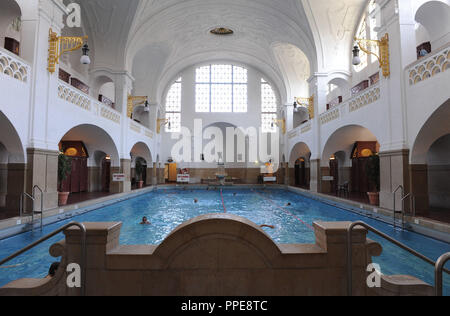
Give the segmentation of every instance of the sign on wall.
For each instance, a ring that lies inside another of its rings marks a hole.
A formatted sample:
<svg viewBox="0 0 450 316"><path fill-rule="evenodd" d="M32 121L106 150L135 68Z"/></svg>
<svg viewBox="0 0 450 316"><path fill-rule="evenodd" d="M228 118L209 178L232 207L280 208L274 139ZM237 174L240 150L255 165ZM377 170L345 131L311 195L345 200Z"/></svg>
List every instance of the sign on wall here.
<svg viewBox="0 0 450 316"><path fill-rule="evenodd" d="M125 182L125 178L126 178L125 174L113 174L112 179L113 177L113 182Z"/></svg>

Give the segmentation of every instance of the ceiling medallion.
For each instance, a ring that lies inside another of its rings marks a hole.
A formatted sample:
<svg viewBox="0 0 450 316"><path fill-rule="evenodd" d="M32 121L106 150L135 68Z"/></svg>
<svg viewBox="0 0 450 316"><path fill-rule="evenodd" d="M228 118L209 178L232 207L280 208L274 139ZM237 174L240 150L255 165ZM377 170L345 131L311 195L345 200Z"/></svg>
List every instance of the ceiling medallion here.
<svg viewBox="0 0 450 316"><path fill-rule="evenodd" d="M230 35L234 34L234 31L228 28L222 27L217 27L209 32L215 35Z"/></svg>

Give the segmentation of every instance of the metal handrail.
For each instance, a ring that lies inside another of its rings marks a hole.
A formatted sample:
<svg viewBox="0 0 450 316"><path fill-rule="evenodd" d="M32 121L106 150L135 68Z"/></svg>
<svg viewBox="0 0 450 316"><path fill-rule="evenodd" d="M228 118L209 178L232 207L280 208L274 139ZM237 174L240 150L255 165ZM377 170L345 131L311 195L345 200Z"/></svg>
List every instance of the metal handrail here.
<svg viewBox="0 0 450 316"><path fill-rule="evenodd" d="M397 246L428 263L436 268L436 262L430 259L409 247L378 230L361 221L356 222L351 224L347 232L347 268L348 296L352 296L353 292L352 283L353 279L352 272L352 233L354 228L358 226L363 227L387 240ZM448 274L450 274L450 271L446 269L442 266L442 270Z"/></svg>
<svg viewBox="0 0 450 316"><path fill-rule="evenodd" d="M81 295L83 296L85 295L86 273L86 228L82 223L72 222L65 225L59 229L44 237L24 248L16 252L10 256L0 261L0 266L1 266L17 257L26 252L32 249L43 242L44 242L71 227L75 226L79 227L82 232L81 246L82 250L81 257L81 268L82 272L81 281Z"/></svg>
<svg viewBox="0 0 450 316"><path fill-rule="evenodd" d="M393 193L393 222L394 230L396 227L396 193L401 189L402 204L402 208L401 212L402 216L402 229L404 229L404 202L405 198L404 193L404 189L403 185L399 185Z"/></svg>
<svg viewBox="0 0 450 316"><path fill-rule="evenodd" d="M24 213L23 207L24 205L24 197L28 198L33 201L33 213L34 211L34 206L35 198L29 194L25 192L23 193L22 194L20 200L20 207L19 214L20 218L22 218Z"/></svg>
<svg viewBox="0 0 450 316"><path fill-rule="evenodd" d="M35 206L33 206L32 223L32 231L34 227L34 215L36 214L40 214L41 216L41 223L40 228L42 232L43 228L43 224L44 210L43 201L44 197L43 190L37 185L36 184L33 188L32 193L35 200L36 198L35 194L36 188L40 193L41 197L40 202L41 205L40 212L36 212L35 210ZM35 201L34 199L34 201L33 204Z"/></svg>
<svg viewBox="0 0 450 316"><path fill-rule="evenodd" d="M435 268L435 295L438 296L443 296L443 271L445 271L444 265L450 260L450 253L446 253L440 257L436 263Z"/></svg>

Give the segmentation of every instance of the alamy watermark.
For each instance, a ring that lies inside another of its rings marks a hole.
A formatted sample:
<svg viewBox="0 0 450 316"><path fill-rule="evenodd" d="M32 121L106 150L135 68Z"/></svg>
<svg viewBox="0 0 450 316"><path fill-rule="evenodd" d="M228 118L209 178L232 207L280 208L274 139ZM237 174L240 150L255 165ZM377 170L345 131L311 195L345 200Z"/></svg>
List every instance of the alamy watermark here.
<svg viewBox="0 0 450 316"><path fill-rule="evenodd" d="M236 163L254 163L260 166L262 173L274 173L278 171L280 164L280 131L276 127L275 132L269 133L263 132L261 128L250 127L246 128L238 127L227 127L225 130L215 126L210 126L203 130L203 123L201 119L196 119L194 122L194 130L192 131L186 127L181 127L180 132L171 134L172 140L177 140L171 151L172 158L178 163L221 163L225 164Z"/></svg>

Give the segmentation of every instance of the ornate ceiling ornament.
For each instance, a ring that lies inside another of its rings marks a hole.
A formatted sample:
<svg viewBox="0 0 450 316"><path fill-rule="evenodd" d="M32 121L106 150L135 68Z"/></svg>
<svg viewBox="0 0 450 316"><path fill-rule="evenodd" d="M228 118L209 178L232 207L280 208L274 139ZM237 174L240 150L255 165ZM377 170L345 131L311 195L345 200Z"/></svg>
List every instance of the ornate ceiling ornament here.
<svg viewBox="0 0 450 316"><path fill-rule="evenodd" d="M223 27L219 27L210 31L211 34L218 35L230 35L234 34L234 31L228 28Z"/></svg>

